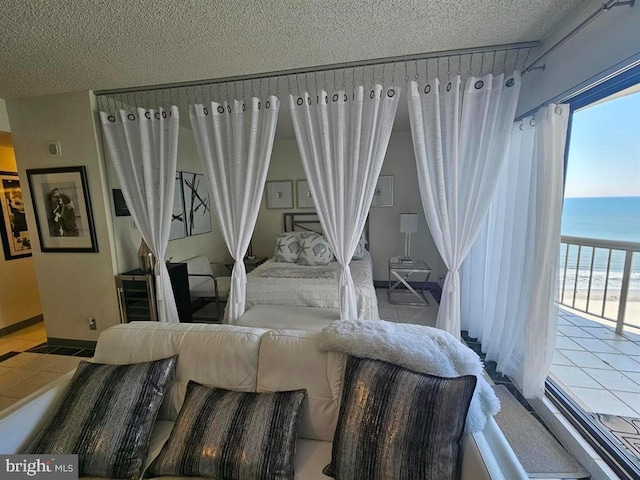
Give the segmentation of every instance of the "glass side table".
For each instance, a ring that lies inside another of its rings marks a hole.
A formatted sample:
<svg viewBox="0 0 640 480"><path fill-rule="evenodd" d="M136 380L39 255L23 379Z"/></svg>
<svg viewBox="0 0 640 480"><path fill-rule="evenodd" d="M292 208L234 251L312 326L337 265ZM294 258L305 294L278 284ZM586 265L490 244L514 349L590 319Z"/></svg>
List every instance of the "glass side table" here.
<svg viewBox="0 0 640 480"><path fill-rule="evenodd" d="M389 272L388 295L390 304L417 305L430 305L425 294L425 288L431 273L431 269L424 260L403 261L390 259L388 264ZM421 289L417 291L409 284L410 276L424 278ZM413 302L399 299L397 298L400 292L405 292L405 288L418 300ZM399 287L404 286L404 289Z"/></svg>

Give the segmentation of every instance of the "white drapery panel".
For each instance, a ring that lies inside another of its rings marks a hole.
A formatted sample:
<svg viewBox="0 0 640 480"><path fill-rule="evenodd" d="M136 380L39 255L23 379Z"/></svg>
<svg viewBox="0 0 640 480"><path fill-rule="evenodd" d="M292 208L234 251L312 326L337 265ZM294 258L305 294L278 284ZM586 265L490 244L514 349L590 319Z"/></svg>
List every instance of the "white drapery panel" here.
<svg viewBox="0 0 640 480"><path fill-rule="evenodd" d="M166 264L164 260L169 239L174 197L179 125L179 112L177 106L171 106L169 110L137 108L136 113L120 110L114 115L100 111L100 115L106 144L121 186L123 195L132 217L143 238L156 258L155 274L156 278L156 298L159 322L178 322L179 320L172 288Z"/></svg>
<svg viewBox="0 0 640 480"><path fill-rule="evenodd" d="M270 95L263 104L259 98L251 97L247 103L242 100L220 103L212 102L207 106L200 104L190 105L190 117L199 156L207 183L212 194L218 225L234 262L230 292L225 316L228 323L234 323L244 313L246 293L246 272L243 260L252 237L262 197L271 156L279 108L279 99Z"/></svg>
<svg viewBox="0 0 640 480"><path fill-rule="evenodd" d="M539 110L534 117L527 118L513 126L506 165L501 173L497 190L488 214L487 221L462 268L463 297L462 314L462 328L468 330L470 336L480 339L487 360L497 361L497 370L513 377L521 385L526 398L541 398L544 393L544 385L554 353L557 328L557 303L554 298L557 288L557 273L563 191L564 158L569 112L569 105L550 105Z"/></svg>
<svg viewBox="0 0 640 480"><path fill-rule="evenodd" d="M333 250L335 257L342 267L339 283L340 314L342 319L358 319L356 293L349 265L363 230L390 137L399 98L399 90L394 87L387 89L377 84L366 94L363 86L356 87L350 98L343 90L330 94L321 89L316 96L306 92L301 96L290 96L292 119L304 170L323 231Z"/></svg>
<svg viewBox="0 0 640 480"><path fill-rule="evenodd" d="M479 231L495 189L497 174L503 162L520 90L520 75L515 71L513 76L505 80L504 75L487 75L481 78L468 77L463 91L461 76L456 76L444 85L438 79L421 90L416 82L411 82L408 99L412 136L417 165L419 184L423 207L432 237L448 270L445 280L436 326L460 338L460 284L459 269Z"/></svg>

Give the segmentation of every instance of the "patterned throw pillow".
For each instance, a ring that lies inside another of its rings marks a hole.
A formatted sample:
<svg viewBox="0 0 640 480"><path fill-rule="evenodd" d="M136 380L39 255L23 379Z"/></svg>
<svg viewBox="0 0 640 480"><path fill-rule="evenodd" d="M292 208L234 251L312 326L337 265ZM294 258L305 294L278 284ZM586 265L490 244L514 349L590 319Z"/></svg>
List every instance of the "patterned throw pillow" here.
<svg viewBox="0 0 640 480"><path fill-rule="evenodd" d="M366 251L366 246L367 242L364 233L361 236L357 246L356 247L352 260L360 260L364 259L367 249Z"/></svg>
<svg viewBox="0 0 640 480"><path fill-rule="evenodd" d="M268 393L238 392L206 387L190 380L184 402L171 434L158 457L153 461L146 473L146 477L163 476L203 477L230 480L236 479L275 480L294 480L294 460L298 423L301 416L303 402L306 396L306 390Z"/></svg>
<svg viewBox="0 0 640 480"><path fill-rule="evenodd" d="M306 232L300 234L300 253L297 263L301 265L312 266L320 266L329 264L334 258L333 252L327 240L324 236L317 233L310 233Z"/></svg>
<svg viewBox="0 0 640 480"><path fill-rule="evenodd" d="M274 255L276 263L277 262L296 263L298 261L300 246L299 232L287 232L276 234L276 243Z"/></svg>
<svg viewBox="0 0 640 480"><path fill-rule="evenodd" d="M401 478L405 480L451 480L460 478L461 470L460 444L467 412L477 380L475 376L465 376L454 378L444 378L418 373L381 361L349 357L346 368L342 401L332 448L332 460L323 473L339 480L387 480L391 478Z"/></svg>
<svg viewBox="0 0 640 480"><path fill-rule="evenodd" d="M81 361L74 375L56 413L27 451L32 454L78 454L80 476L88 476L132 479L140 477L147 453L151 431L164 396L165 388L174 375L176 356L162 360L128 365L107 365Z"/></svg>

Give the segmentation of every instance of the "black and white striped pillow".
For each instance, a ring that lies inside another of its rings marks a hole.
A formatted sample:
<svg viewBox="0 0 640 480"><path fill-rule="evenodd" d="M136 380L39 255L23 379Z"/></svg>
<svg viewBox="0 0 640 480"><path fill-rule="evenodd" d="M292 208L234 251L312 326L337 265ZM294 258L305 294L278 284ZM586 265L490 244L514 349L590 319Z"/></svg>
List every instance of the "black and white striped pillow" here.
<svg viewBox="0 0 640 480"><path fill-rule="evenodd" d="M237 392L206 387L190 380L183 405L171 434L158 457L153 461L146 473L146 477L163 476L177 476L204 477L220 479L293 480L294 476L293 466L298 424L307 390L269 393Z"/></svg>
<svg viewBox="0 0 640 480"><path fill-rule="evenodd" d="M465 376L454 378L445 378L417 373L383 361L356 358L350 356L347 363L341 407L332 448L332 460L323 473L339 480L451 480L460 478L461 470L460 444L467 412L477 380L475 376Z"/></svg>
<svg viewBox="0 0 640 480"><path fill-rule="evenodd" d="M81 361L59 406L58 410L26 452L33 454L78 454L80 476L89 476L132 479L140 477L147 454L151 432L168 383L174 376L176 357L129 365L107 365Z"/></svg>

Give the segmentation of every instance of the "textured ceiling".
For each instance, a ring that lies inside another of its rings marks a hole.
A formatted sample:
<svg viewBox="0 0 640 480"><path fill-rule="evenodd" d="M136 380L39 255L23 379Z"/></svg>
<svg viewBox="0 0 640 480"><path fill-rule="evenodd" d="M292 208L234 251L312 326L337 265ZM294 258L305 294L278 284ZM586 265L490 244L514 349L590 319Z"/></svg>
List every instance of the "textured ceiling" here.
<svg viewBox="0 0 640 480"><path fill-rule="evenodd" d="M578 8L585 0L297 0L23 0L2 0L0 17L0 98L36 95L86 89L98 90L215 78L375 58L543 39Z"/></svg>

